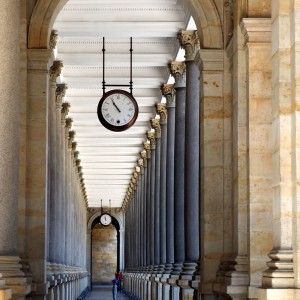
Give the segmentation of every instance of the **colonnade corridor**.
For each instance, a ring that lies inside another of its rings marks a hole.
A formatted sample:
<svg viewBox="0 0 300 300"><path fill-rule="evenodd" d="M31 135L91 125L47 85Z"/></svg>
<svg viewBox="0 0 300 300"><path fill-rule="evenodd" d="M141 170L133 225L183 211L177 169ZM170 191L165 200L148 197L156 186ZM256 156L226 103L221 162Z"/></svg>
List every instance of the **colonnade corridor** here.
<svg viewBox="0 0 300 300"><path fill-rule="evenodd" d="M122 279L122 290L116 299L156 300L300 300L300 104L300 1L292 0L0 0L0 58L0 300L55 300L112 299L112 281L116 276Z"/></svg>

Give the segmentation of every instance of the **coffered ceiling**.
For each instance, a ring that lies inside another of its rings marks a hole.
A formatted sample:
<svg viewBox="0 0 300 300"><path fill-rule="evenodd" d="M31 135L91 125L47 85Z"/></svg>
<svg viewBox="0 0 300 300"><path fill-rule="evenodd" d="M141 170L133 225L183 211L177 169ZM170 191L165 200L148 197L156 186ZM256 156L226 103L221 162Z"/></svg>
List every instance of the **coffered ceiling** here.
<svg viewBox="0 0 300 300"><path fill-rule="evenodd" d="M57 55L56 59L63 61L64 66L59 80L68 86L65 99L71 106L69 115L73 120L72 130L76 132L75 140L77 145L90 207L100 207L102 198L104 206L108 206L111 199L111 207L121 207L127 189L144 141L146 141L146 131L150 130L150 119L155 117L154 105L162 99L160 86L168 81L169 75L167 66L169 62L175 59L179 49L179 45L176 38L179 30L187 27L189 16L187 11L180 6L177 0L69 0L56 19L53 29L57 30L59 36L56 49ZM101 125L97 116L97 106L102 94L102 37L105 37L105 80L107 84L129 84L130 76L130 37L133 37L133 94L139 104L139 116L134 126L123 132L113 132L108 130Z"/></svg>

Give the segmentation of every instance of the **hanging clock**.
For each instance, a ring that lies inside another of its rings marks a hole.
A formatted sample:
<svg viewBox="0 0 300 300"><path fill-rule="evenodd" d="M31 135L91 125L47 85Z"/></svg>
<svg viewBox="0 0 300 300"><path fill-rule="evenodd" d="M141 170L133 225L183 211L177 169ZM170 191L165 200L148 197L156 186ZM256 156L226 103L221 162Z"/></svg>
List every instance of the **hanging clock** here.
<svg viewBox="0 0 300 300"><path fill-rule="evenodd" d="M103 126L112 131L120 132L125 130L131 127L135 122L137 118L139 112L137 102L131 93L120 89L114 89L104 94L99 102L97 112L98 117Z"/></svg>
<svg viewBox="0 0 300 300"><path fill-rule="evenodd" d="M103 226L107 226L110 225L112 220L110 214L106 213L103 213L100 217L100 222Z"/></svg>

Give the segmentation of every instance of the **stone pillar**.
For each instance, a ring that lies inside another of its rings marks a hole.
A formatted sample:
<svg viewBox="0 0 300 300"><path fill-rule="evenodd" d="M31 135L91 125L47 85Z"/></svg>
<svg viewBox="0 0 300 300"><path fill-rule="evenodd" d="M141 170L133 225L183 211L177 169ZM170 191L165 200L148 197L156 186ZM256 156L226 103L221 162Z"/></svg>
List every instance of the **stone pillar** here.
<svg viewBox="0 0 300 300"><path fill-rule="evenodd" d="M175 121L175 136L174 159L176 163L174 165L174 263L172 272L168 282L171 286L171 299L179 299L180 295L180 288L177 281L182 271L183 263L185 258L184 223L184 170L185 136L185 117L186 95L186 66L184 62L173 61L169 64L170 74L174 77L175 81L174 87L176 92Z"/></svg>
<svg viewBox="0 0 300 300"><path fill-rule="evenodd" d="M174 158L175 150L175 91L173 85L166 84L162 86L162 94L166 97L167 103L168 116L167 129L167 149L166 153L167 157L166 166L167 173L166 174L166 208L167 206L166 215L166 242L167 240L166 249L166 262L165 273L170 274L172 270L172 266L174 262L174 168L175 162Z"/></svg>
<svg viewBox="0 0 300 300"><path fill-rule="evenodd" d="M9 2L1 0L2 13L0 21L2 30L1 37L3 41L0 52L3 59L2 64L1 73L5 83L1 84L1 97L0 122L1 126L0 133L0 151L1 155L0 170L1 179L0 188L0 205L1 209L0 216L0 298L7 299L11 299L11 287L13 294L16 294L16 288L20 285L24 285L21 278L25 275L20 271L21 266L19 263L20 259L17 255L18 239L18 210L19 188L19 112L20 90L20 80L19 76L20 70L20 45L19 32L20 24L19 20L20 14L20 6L19 1L11 1ZM27 291L23 288L21 294L25 295ZM9 288L5 287L5 283Z"/></svg>
<svg viewBox="0 0 300 300"><path fill-rule="evenodd" d="M184 300L194 296L192 277L196 272L196 268L200 257L200 236L199 211L200 203L199 195L200 173L200 122L200 99L199 78L200 72L194 60L196 55L199 50L199 39L196 31L188 31L182 30L178 36L181 45L185 50L186 78L186 107L185 130L185 166L184 175L185 179L184 204L184 212L185 216L184 220L185 252L185 260L181 277L177 284L182 288L182 293Z"/></svg>
<svg viewBox="0 0 300 300"><path fill-rule="evenodd" d="M150 143L146 142L144 144L144 148L146 152L146 156L147 162L146 161L147 169L147 176L146 185L147 189L146 190L146 218L147 222L146 227L146 245L147 249L146 254L146 266L148 266L148 271L151 267L151 261L150 263L151 254L151 248L152 246L150 237L152 232L151 229L151 177L151 167L152 169L151 160L151 152Z"/></svg>
<svg viewBox="0 0 300 300"><path fill-rule="evenodd" d="M48 50L28 50L28 71L27 75L28 79L28 104L27 111L28 115L27 124L27 138L26 151L27 159L30 163L27 164L27 180L26 195L27 217L26 237L28 241L34 241L35 248L28 242L26 248L26 253L30 266L33 281L36 282L36 289L35 296L42 300L45 296L45 292L47 288L46 279L46 270L45 266L47 245L46 240L47 225L46 222L47 206L46 191L47 185L46 181L47 159L47 106L49 86L48 65L52 51Z"/></svg>
<svg viewBox="0 0 300 300"><path fill-rule="evenodd" d="M154 251L155 249L154 258L154 266L158 266L160 262L160 170L161 166L160 162L161 142L161 135L160 120L158 119L152 119L151 122L151 126L155 131L156 145L155 154L156 152L155 159L155 193L154 216L154 226L155 230L154 243Z"/></svg>
<svg viewBox="0 0 300 300"><path fill-rule="evenodd" d="M184 229L184 169L185 137L185 114L186 92L186 70L185 63L173 61L169 66L171 75L175 78L175 82L174 86L176 93L175 122L175 141L174 157L175 161L174 170L174 264L172 274L175 278L178 277L181 272L185 256Z"/></svg>
<svg viewBox="0 0 300 300"><path fill-rule="evenodd" d="M165 267L166 261L166 233L167 229L166 218L166 209L167 211L166 203L167 199L166 198L166 185L167 163L167 108L165 103L157 103L156 106L156 110L160 117L161 138L160 163L160 194L159 198L160 206L160 217L159 226L160 238L159 242L160 246L160 272L163 272Z"/></svg>
<svg viewBox="0 0 300 300"><path fill-rule="evenodd" d="M155 132L153 131L147 131L147 136L150 142L151 154L151 172L150 176L151 180L150 193L150 225L149 229L150 233L150 264L153 268L155 265L155 222L154 224L155 218L155 177L156 155L156 143Z"/></svg>
<svg viewBox="0 0 300 300"><path fill-rule="evenodd" d="M192 275L195 271L200 254L199 207L199 185L200 181L199 176L200 171L199 165L200 157L199 148L200 142L199 138L200 130L200 97L199 80L200 72L194 60L196 55L199 50L199 39L196 31L186 31L182 30L179 35L179 40L182 46L185 50L186 78L186 107L185 130L185 215L185 260L184 269L182 274L187 275Z"/></svg>
<svg viewBox="0 0 300 300"><path fill-rule="evenodd" d="M67 87L65 84L57 84L56 93L56 128L57 138L58 140L56 146L56 153L59 155L64 157L63 169L64 169L65 178L63 182L58 180L61 177L56 177L57 183L61 186L56 188L65 191L65 197L63 201L63 205L64 209L62 211L62 215L65 220L63 223L61 230L63 231L63 239L64 241L62 245L62 260L66 265L67 253L67 244L65 240L68 235L68 230L67 226L68 218L67 209L68 205L69 191L68 187L66 183L70 180L69 167L68 169L70 152L66 150L65 144L63 148L62 146L64 139L64 131L61 124L61 111L63 99L66 93ZM57 169L61 167L56 160ZM72 123L72 118L68 122Z"/></svg>
<svg viewBox="0 0 300 300"><path fill-rule="evenodd" d="M49 203L47 206L50 210L49 229L49 261L52 263L57 262L57 255L59 247L59 240L58 236L59 232L59 221L57 213L60 211L59 206L60 197L57 191L60 189L61 181L59 180L60 168L60 164L56 163L59 158L61 149L60 148L60 132L57 132L56 127L60 128L60 111L57 117L56 106L57 100L61 100L56 95L56 78L60 75L63 64L59 61L54 61L50 69L50 89L48 105L49 105L49 110L48 114L49 118L48 125L49 144L48 165L49 178L48 180L50 192ZM59 122L56 121L59 116Z"/></svg>

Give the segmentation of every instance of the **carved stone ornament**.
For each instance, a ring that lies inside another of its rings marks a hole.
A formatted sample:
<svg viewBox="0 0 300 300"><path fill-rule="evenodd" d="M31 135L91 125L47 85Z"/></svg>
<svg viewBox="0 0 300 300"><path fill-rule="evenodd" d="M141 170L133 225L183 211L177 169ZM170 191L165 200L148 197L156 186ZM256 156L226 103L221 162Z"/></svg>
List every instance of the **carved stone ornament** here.
<svg viewBox="0 0 300 300"><path fill-rule="evenodd" d="M224 4L224 45L227 46L233 35L233 12L233 0L226 0Z"/></svg>
<svg viewBox="0 0 300 300"><path fill-rule="evenodd" d="M151 124L151 126L154 130L155 128L155 138L158 139L156 138L161 138L161 133L160 120L158 119L152 119L150 120Z"/></svg>
<svg viewBox="0 0 300 300"><path fill-rule="evenodd" d="M144 148L147 154L147 159L150 159L151 157L151 144L147 141L145 142L144 143Z"/></svg>
<svg viewBox="0 0 300 300"><path fill-rule="evenodd" d="M65 121L65 128L66 126L69 130L72 126L73 120L72 118L66 118Z"/></svg>
<svg viewBox="0 0 300 300"><path fill-rule="evenodd" d="M174 88L182 88L186 87L186 64L183 62L175 61L171 61L168 66L170 71L171 76L173 76L175 80Z"/></svg>
<svg viewBox="0 0 300 300"><path fill-rule="evenodd" d="M160 124L166 124L167 122L167 115L168 117L167 107L165 103L157 103L156 106L156 110L157 112L160 116Z"/></svg>
<svg viewBox="0 0 300 300"><path fill-rule="evenodd" d="M155 132L153 131L147 131L147 137L149 140L150 141L150 145L151 149L155 149L156 143Z"/></svg>
<svg viewBox="0 0 300 300"><path fill-rule="evenodd" d="M167 107L175 107L175 92L174 85L172 84L164 84L161 86L161 90L164 97L166 98L167 102Z"/></svg>
<svg viewBox="0 0 300 300"><path fill-rule="evenodd" d="M52 50L56 48L56 46L58 38L57 30L52 30L51 33L49 43L49 48Z"/></svg>
<svg viewBox="0 0 300 300"><path fill-rule="evenodd" d="M56 93L56 107L59 108L61 107L62 103L63 97L65 97L66 92L67 88L68 88L66 84L57 84Z"/></svg>
<svg viewBox="0 0 300 300"><path fill-rule="evenodd" d="M76 163L76 164L77 169L80 165L81 161L80 159L77 159L75 163Z"/></svg>
<svg viewBox="0 0 300 300"><path fill-rule="evenodd" d="M79 151L76 150L77 145L77 143L76 142L73 142L72 145L72 152L74 149L73 156L75 160L79 157ZM74 145L76 147L73 147L73 144L75 143L76 145Z"/></svg>
<svg viewBox="0 0 300 300"><path fill-rule="evenodd" d="M144 167L147 167L147 151L146 150L142 150L140 153L140 156L143 161Z"/></svg>
<svg viewBox="0 0 300 300"><path fill-rule="evenodd" d="M54 83L56 83L56 79L59 75L60 76L62 68L63 68L63 64L62 61L54 61L52 66L50 68L50 72L49 70L50 76L50 81Z"/></svg>
<svg viewBox="0 0 300 300"><path fill-rule="evenodd" d="M64 102L63 104L62 102L61 116L61 120L63 126L65 123L65 119L68 113L69 113L70 105L68 102Z"/></svg>
<svg viewBox="0 0 300 300"><path fill-rule="evenodd" d="M195 30L181 30L178 35L178 39L180 44L183 49L185 49L185 57L186 61L190 61L194 60L196 54L200 49L200 42L197 31Z"/></svg>
<svg viewBox="0 0 300 300"><path fill-rule="evenodd" d="M144 166L144 160L141 158L137 160L138 167L142 170Z"/></svg>
<svg viewBox="0 0 300 300"><path fill-rule="evenodd" d="M75 131L69 131L68 142L68 146L70 150L72 147L72 143L74 140L76 134Z"/></svg>

